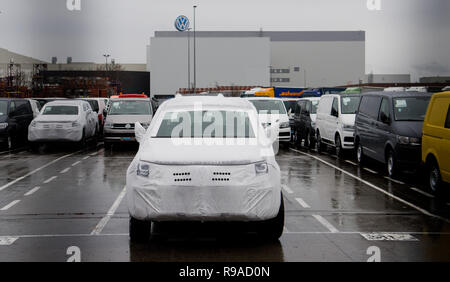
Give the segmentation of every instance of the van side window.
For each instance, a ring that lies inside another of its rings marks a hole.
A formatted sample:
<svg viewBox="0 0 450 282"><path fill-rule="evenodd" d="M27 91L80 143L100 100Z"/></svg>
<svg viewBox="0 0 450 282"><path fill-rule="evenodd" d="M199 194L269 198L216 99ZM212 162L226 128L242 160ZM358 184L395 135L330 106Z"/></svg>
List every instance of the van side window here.
<svg viewBox="0 0 450 282"><path fill-rule="evenodd" d="M384 98L383 98L381 103L379 119L381 122L381 116L382 112L389 120L390 116L390 110L389 103L388 99Z"/></svg>
<svg viewBox="0 0 450 282"><path fill-rule="evenodd" d="M363 96L361 100L360 106L358 112L373 119L378 119L379 109L380 109L381 97L373 96Z"/></svg>
<svg viewBox="0 0 450 282"><path fill-rule="evenodd" d="M334 98L333 101L331 113L336 112L336 113L340 112L338 110L338 98Z"/></svg>
<svg viewBox="0 0 450 282"><path fill-rule="evenodd" d="M446 119L445 124L445 128L446 128L450 129L450 104L449 106Z"/></svg>

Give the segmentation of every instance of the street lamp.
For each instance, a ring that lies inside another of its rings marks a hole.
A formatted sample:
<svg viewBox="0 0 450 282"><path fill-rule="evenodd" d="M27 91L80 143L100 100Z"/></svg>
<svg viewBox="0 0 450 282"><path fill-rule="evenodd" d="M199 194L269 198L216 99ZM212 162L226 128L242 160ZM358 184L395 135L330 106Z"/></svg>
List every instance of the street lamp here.
<svg viewBox="0 0 450 282"><path fill-rule="evenodd" d="M190 69L190 30L193 28L189 28L187 29L188 45L188 88L187 88L190 93L191 86Z"/></svg>
<svg viewBox="0 0 450 282"><path fill-rule="evenodd" d="M196 92L196 16L195 12L197 7L197 5L194 5L193 8L193 14L194 26L193 30L194 44L193 56L194 64L194 83L193 81L194 95Z"/></svg>
<svg viewBox="0 0 450 282"><path fill-rule="evenodd" d="M111 56L109 54L105 54L102 56L104 56L106 61L105 62L105 71L109 70L107 68L108 62L108 58Z"/></svg>

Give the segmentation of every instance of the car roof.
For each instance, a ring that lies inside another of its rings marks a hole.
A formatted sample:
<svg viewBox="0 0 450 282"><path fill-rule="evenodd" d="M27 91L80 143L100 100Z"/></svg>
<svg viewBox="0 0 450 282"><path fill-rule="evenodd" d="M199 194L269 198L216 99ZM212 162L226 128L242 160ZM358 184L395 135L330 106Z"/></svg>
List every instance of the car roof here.
<svg viewBox="0 0 450 282"><path fill-rule="evenodd" d="M77 105L75 106L82 105L84 103L88 103L87 101L79 100L56 100L58 101L53 101L49 102L43 106L54 105Z"/></svg>
<svg viewBox="0 0 450 282"><path fill-rule="evenodd" d="M282 101L284 100L280 98L264 97L244 97L246 98L242 98L240 99L253 100L273 100Z"/></svg>
<svg viewBox="0 0 450 282"><path fill-rule="evenodd" d="M250 102L245 99L238 97L209 96L178 96L172 99L167 100L161 105L164 109L169 108L191 107L197 103L201 103L202 106L211 107L219 106L222 107L247 109L248 110L254 110L254 106Z"/></svg>
<svg viewBox="0 0 450 282"><path fill-rule="evenodd" d="M396 98L403 97L431 97L432 93L425 92L409 91L381 91L379 92L370 92L359 94L362 96L370 95L371 96L380 96Z"/></svg>

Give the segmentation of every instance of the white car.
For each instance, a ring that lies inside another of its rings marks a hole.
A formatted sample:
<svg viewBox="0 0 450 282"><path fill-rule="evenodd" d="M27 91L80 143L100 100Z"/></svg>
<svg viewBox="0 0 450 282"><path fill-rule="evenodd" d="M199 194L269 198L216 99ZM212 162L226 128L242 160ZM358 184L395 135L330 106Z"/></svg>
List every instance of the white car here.
<svg viewBox="0 0 450 282"><path fill-rule="evenodd" d="M248 100L254 105L258 112L260 122L265 126L275 123L279 124L279 131L278 142L291 142L291 129L288 115L284 104L282 99L277 98L259 97L252 97L250 98L245 98Z"/></svg>
<svg viewBox="0 0 450 282"><path fill-rule="evenodd" d="M317 110L316 123L316 147L319 152L323 150L325 145L330 145L336 147L336 153L339 157L345 148L345 150L354 149L354 137L356 112L359 106L360 98L360 94L329 94L321 96Z"/></svg>
<svg viewBox="0 0 450 282"><path fill-rule="evenodd" d="M39 114L42 107L40 103L36 100L32 99L27 99L30 103L33 113L33 118L36 118Z"/></svg>
<svg viewBox="0 0 450 282"><path fill-rule="evenodd" d="M40 143L47 142L63 141L68 142L79 142L84 144L87 139L97 136L98 121L97 114L93 112L89 103L82 100L59 100L45 104L40 115L33 119L28 129L28 139L32 144L36 145Z"/></svg>
<svg viewBox="0 0 450 282"><path fill-rule="evenodd" d="M275 159L272 144L277 136L277 128L265 129L259 124L255 108L246 100L239 98L209 97L177 97L163 103L157 111L147 131L136 121L135 126L136 139L140 142L139 151L128 168L126 182L126 191L130 220L130 239L136 241L147 241L151 234L151 222L178 221L232 221L255 222L261 235L271 239L278 239L282 234L284 223L284 209L281 191L280 169ZM273 138L266 136L268 130Z"/></svg>

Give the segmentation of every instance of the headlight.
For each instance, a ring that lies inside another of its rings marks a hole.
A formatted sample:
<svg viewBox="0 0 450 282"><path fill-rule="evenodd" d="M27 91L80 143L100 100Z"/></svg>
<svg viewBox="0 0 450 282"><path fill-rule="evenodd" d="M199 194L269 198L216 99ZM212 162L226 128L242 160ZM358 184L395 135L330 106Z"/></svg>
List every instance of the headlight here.
<svg viewBox="0 0 450 282"><path fill-rule="evenodd" d="M72 125L72 127L76 127L80 126L80 123L76 122L73 122Z"/></svg>
<svg viewBox="0 0 450 282"><path fill-rule="evenodd" d="M4 129L8 127L8 123L0 123L0 129Z"/></svg>
<svg viewBox="0 0 450 282"><path fill-rule="evenodd" d="M283 122L281 123L280 124L280 128L286 128L290 126L289 123L290 122Z"/></svg>
<svg viewBox="0 0 450 282"><path fill-rule="evenodd" d="M137 168L137 175L139 176L148 177L150 172L150 168L149 164L145 163L139 162Z"/></svg>
<svg viewBox="0 0 450 282"><path fill-rule="evenodd" d="M268 173L268 167L267 162L260 162L255 164L255 168L256 174L264 174Z"/></svg>
<svg viewBox="0 0 450 282"><path fill-rule="evenodd" d="M342 129L343 127L343 130L353 131L355 128L355 126L353 125L343 124Z"/></svg>
<svg viewBox="0 0 450 282"><path fill-rule="evenodd" d="M398 134L397 138L397 142L401 144L419 145L421 144L420 138L411 137L403 136L399 136Z"/></svg>
<svg viewBox="0 0 450 282"><path fill-rule="evenodd" d="M112 128L113 124L109 122L107 122L104 124L104 128Z"/></svg>

